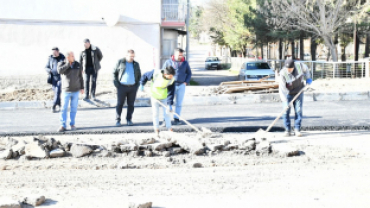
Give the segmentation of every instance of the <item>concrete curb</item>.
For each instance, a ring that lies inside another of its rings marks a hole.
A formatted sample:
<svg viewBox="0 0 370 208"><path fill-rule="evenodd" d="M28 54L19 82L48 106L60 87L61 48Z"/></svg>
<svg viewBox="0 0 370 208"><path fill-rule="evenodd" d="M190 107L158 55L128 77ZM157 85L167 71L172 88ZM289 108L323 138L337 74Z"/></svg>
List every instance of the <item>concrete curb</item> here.
<svg viewBox="0 0 370 208"><path fill-rule="evenodd" d="M117 127L117 130L104 131L100 130L80 131L67 131L63 133L42 131L38 132L22 132L12 133L0 132L0 137L13 136L26 136L49 135L66 135L99 134L115 134L138 133L153 133L153 127L148 127L130 128L130 127L122 129L122 127ZM307 131L370 131L370 126L302 126L301 130L303 133ZM239 126L219 127L205 126L213 132L226 133L236 133L240 132L247 133L254 133L261 129L266 129L268 126ZM195 132L192 128L185 126L181 127L178 127L173 130L176 132L184 133L191 132ZM284 132L284 127L280 126L274 126L269 132Z"/></svg>
<svg viewBox="0 0 370 208"><path fill-rule="evenodd" d="M280 98L278 93L273 93L271 94L231 94L213 95L191 96L187 96L184 100L183 106L196 106L203 105L201 106L214 105L226 105L241 104L239 105L254 103L262 103L281 102ZM370 100L370 91L363 91L361 92L352 92L336 93L330 92L324 93L304 93L304 100L309 102L320 101L357 101ZM30 109L45 108L51 108L52 102L50 101L18 101L14 102L0 102L0 110ZM79 103L79 107L82 108L111 107L115 107L117 101L114 99L105 100L96 102L87 102L80 100ZM150 98L138 98L135 102L135 107L150 107L151 103Z"/></svg>

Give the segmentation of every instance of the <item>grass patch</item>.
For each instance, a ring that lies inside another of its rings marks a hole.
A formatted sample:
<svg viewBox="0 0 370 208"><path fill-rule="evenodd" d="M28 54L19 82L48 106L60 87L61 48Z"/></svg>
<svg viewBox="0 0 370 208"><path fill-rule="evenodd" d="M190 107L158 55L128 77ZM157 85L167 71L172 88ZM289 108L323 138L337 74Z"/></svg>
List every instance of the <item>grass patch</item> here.
<svg viewBox="0 0 370 208"><path fill-rule="evenodd" d="M199 83L195 81L192 79L191 78L190 85L191 86L198 86L199 84Z"/></svg>
<svg viewBox="0 0 370 208"><path fill-rule="evenodd" d="M240 70L238 69L229 69L229 73L233 75L238 75Z"/></svg>

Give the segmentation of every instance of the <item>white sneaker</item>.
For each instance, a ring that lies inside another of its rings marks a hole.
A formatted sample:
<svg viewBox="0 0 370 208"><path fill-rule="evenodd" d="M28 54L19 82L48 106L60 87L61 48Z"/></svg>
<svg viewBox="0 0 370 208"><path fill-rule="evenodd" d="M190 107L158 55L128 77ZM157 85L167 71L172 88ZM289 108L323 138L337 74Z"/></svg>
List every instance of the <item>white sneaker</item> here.
<svg viewBox="0 0 370 208"><path fill-rule="evenodd" d="M295 136L298 137L302 137L302 133L298 130L295 130Z"/></svg>

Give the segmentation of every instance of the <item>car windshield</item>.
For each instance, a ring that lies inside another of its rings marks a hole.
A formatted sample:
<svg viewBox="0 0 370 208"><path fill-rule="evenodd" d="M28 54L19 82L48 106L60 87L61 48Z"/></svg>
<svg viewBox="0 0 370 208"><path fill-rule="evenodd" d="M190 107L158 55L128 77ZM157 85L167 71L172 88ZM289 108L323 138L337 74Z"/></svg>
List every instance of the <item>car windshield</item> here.
<svg viewBox="0 0 370 208"><path fill-rule="evenodd" d="M247 69L250 70L266 69L270 69L269 65L267 64L269 63L247 63Z"/></svg>
<svg viewBox="0 0 370 208"><path fill-rule="evenodd" d="M205 60L208 62L218 61L218 57L210 57Z"/></svg>

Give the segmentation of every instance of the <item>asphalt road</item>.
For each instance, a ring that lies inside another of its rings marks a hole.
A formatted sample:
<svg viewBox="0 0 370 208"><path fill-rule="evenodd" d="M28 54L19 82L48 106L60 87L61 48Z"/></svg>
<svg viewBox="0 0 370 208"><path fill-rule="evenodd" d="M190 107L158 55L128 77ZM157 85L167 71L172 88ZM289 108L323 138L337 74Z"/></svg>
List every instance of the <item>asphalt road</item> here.
<svg viewBox="0 0 370 208"><path fill-rule="evenodd" d="M237 75L233 75L227 70L206 70L205 67L205 61L207 57L207 52L209 48L209 46L205 45L201 45L193 47L189 48L191 49L189 53L189 64L192 70L192 79L196 82L201 86L217 86L222 82L232 81L236 81L237 79Z"/></svg>
<svg viewBox="0 0 370 208"><path fill-rule="evenodd" d="M252 132L261 127L266 128L275 118L281 112L282 108L280 103L255 103L257 104L244 105L210 106L188 107L183 107L183 117L199 127L205 127L223 131L247 131ZM370 126L370 120L369 101L342 101L338 102L306 102L303 109L304 117L302 124L303 130L315 130L310 127L343 127ZM74 133L110 132L114 131L121 132L139 132L152 131L152 112L150 107L140 107L135 109L133 121L136 125L131 127L125 126L119 127L115 127L115 108L103 108L79 109L77 113L76 124L78 130ZM55 133L59 125L59 114L51 113L49 109L21 109L17 110L0 110L0 134L33 133ZM174 128L175 130L182 131L191 130L187 126L181 125ZM279 120L274 131L282 131L283 122ZM123 109L124 116L127 109Z"/></svg>

